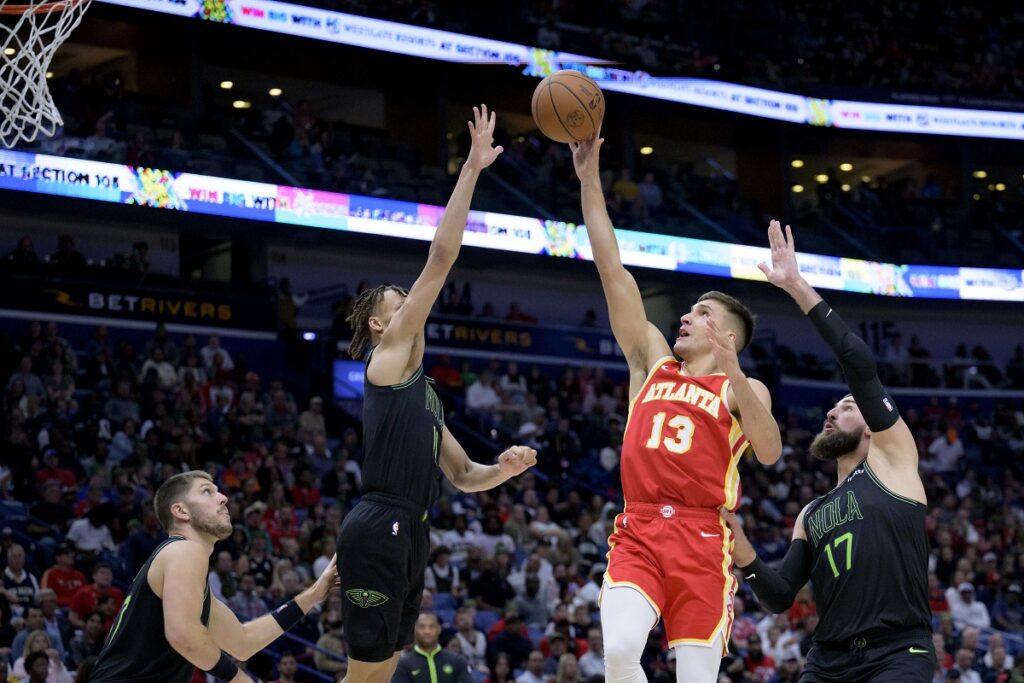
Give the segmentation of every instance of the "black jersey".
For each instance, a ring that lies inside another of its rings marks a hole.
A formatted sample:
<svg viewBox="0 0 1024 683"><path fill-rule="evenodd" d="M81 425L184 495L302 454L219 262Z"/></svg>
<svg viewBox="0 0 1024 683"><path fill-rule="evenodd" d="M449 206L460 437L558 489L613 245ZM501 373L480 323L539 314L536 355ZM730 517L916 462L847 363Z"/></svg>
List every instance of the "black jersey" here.
<svg viewBox="0 0 1024 683"><path fill-rule="evenodd" d="M186 539L180 536L171 536L157 547L133 580L121 609L107 638L89 683L188 683L193 676L195 667L175 650L166 639L162 601L150 588L147 575L153 560L168 544ZM204 626L208 624L211 605L208 581L204 593L201 621Z"/></svg>
<svg viewBox="0 0 1024 683"><path fill-rule="evenodd" d="M931 627L931 615L928 597L928 545L925 523L927 509L925 504L895 494L884 486L864 460L832 491L812 502L806 510L803 524L812 552L812 586L819 620L813 641L820 643L841 643L857 637L869 637Z"/></svg>
<svg viewBox="0 0 1024 683"><path fill-rule="evenodd" d="M433 387L433 380L426 377L421 365L408 380L400 384L388 386L376 386L365 380L363 416L365 457L362 466L363 493L380 493L405 499L424 509L431 507L438 492L438 474L437 469L444 423L443 407Z"/></svg>

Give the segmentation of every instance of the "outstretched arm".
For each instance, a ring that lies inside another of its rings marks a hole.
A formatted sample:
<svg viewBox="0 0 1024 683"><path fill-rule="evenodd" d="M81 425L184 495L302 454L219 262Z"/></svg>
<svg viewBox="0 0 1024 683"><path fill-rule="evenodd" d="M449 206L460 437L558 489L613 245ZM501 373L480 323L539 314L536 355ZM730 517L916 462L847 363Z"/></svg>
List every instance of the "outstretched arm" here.
<svg viewBox="0 0 1024 683"><path fill-rule="evenodd" d="M810 554L810 547L803 529L804 509L797 518L792 537L792 543L778 571L760 560L735 514L723 508L720 513L732 532L734 539L733 558L736 566L750 585L761 604L769 611L776 614L784 612L791 607L796 595L810 578L812 564Z"/></svg>
<svg viewBox="0 0 1024 683"><path fill-rule="evenodd" d="M459 253L475 186L481 171L490 166L503 151L503 146L492 147L496 120L495 112L489 112L485 104L474 108L474 121L467 123L472 139L472 146L432 241L425 267L413 285L401 306L394 314L372 359L372 381L378 385L397 384L405 378L401 375L409 365L417 365L422 358L411 358L414 352L422 356L423 346L421 339L425 323Z"/></svg>
<svg viewBox="0 0 1024 683"><path fill-rule="evenodd" d="M443 430L439 464L446 477L455 487L466 493L489 490L522 473L530 467L536 464L536 450L523 446L513 446L500 455L497 464L488 466L473 462L446 426Z"/></svg>
<svg viewBox="0 0 1024 683"><path fill-rule="evenodd" d="M671 350L660 331L648 322L641 295L635 279L623 266L615 234L606 206L600 179L599 154L604 139L596 137L589 140L571 145L575 169L580 180L582 211L595 262L606 298L612 331L634 375L639 373L641 382L652 363L661 357L671 355Z"/></svg>
<svg viewBox="0 0 1024 683"><path fill-rule="evenodd" d="M909 429L899 415L894 401L882 385L877 373L877 366L874 356L863 340L853 333L840 317L805 280L799 271L791 228L787 225L785 235L778 221L773 220L769 226L772 266L762 263L758 266L770 282L787 292L807 315L825 341L829 344L843 371L854 399L872 433L872 443L891 464L898 466L909 465L916 471L918 454L916 444Z"/></svg>
<svg viewBox="0 0 1024 683"><path fill-rule="evenodd" d="M336 556L313 585L302 592L294 598L295 608L290 608L287 604L275 611L245 623L241 623L231 609L218 599L212 599L209 627L209 632L218 646L240 661L247 661L255 654L268 646L286 631L281 620L286 619L288 610L297 608L301 613L295 612L292 617L304 615L326 598L328 593L337 584Z"/></svg>

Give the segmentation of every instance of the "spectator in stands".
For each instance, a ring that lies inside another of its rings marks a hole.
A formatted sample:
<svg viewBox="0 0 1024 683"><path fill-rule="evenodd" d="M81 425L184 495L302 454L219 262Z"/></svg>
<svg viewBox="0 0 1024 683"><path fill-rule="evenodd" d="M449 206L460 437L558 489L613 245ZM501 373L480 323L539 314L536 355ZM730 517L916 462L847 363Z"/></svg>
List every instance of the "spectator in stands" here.
<svg viewBox="0 0 1024 683"><path fill-rule="evenodd" d="M8 547L6 553L6 567L3 574L3 586L9 596L13 596L17 605L23 610L35 604L40 587L36 577L26 569L26 556L24 547L16 543Z"/></svg>
<svg viewBox="0 0 1024 683"><path fill-rule="evenodd" d="M958 587L961 603L950 605L955 625L959 630L969 625L981 629L987 629L990 625L990 616L987 606L983 603L975 600L975 586L968 582L961 582Z"/></svg>
<svg viewBox="0 0 1024 683"><path fill-rule="evenodd" d="M571 653L566 653L560 657L557 671L555 679L555 683L579 683L580 679L580 672L577 657Z"/></svg>
<svg viewBox="0 0 1024 683"><path fill-rule="evenodd" d="M73 472L68 469L61 466L60 456L56 448L49 448L44 452L43 467L36 472L36 479L41 485L50 480L54 480L60 483L64 490L75 489L77 482Z"/></svg>
<svg viewBox="0 0 1024 683"><path fill-rule="evenodd" d="M129 380L121 379L115 384L115 394L105 403L104 414L111 422L113 427L119 427L128 419L138 422L140 418L140 407L131 394L131 384Z"/></svg>
<svg viewBox="0 0 1024 683"><path fill-rule="evenodd" d="M228 350L222 347L219 335L213 334L209 337L207 345L202 348L200 352L204 365L209 373L215 366L214 360L215 356L219 354L223 362L221 366L224 372L229 372L234 369L234 362L231 355Z"/></svg>
<svg viewBox="0 0 1024 683"><path fill-rule="evenodd" d="M66 539L75 546L78 552L90 554L94 556L106 551L115 552L117 549L108 522L112 512L112 506L105 503L89 509L85 518L75 520L70 527Z"/></svg>
<svg viewBox="0 0 1024 683"><path fill-rule="evenodd" d="M83 270L87 264L83 255L76 250L74 238L69 234L62 234L58 240L58 250L50 257L50 261L62 274L74 274Z"/></svg>
<svg viewBox="0 0 1024 683"><path fill-rule="evenodd" d="M91 656L98 657L103 646L106 633L104 629L104 617L102 613L94 610L85 617L85 626L81 634L72 639L69 647L72 666L77 669L85 659Z"/></svg>
<svg viewBox="0 0 1024 683"><path fill-rule="evenodd" d="M959 460L964 454L963 444L959 437L957 430L951 427L947 429L945 434L937 436L928 447L928 453L933 457L935 461L925 461L920 465L927 471L933 471L940 474L951 473L957 470Z"/></svg>
<svg viewBox="0 0 1024 683"><path fill-rule="evenodd" d="M525 669L522 674L515 679L516 683L546 683L548 679L545 674L545 658L543 653L539 650L532 650L528 656Z"/></svg>
<svg viewBox="0 0 1024 683"><path fill-rule="evenodd" d="M33 361L30 355L24 355L21 360L19 370L12 374L7 384L7 389L9 393L16 382L21 382L23 395L33 398L43 398L46 394L45 386L42 380L33 370Z"/></svg>
<svg viewBox="0 0 1024 683"><path fill-rule="evenodd" d="M433 558L425 570L424 583L425 587L436 593L443 593L456 594L465 589L461 584L459 569L450 562L451 550L445 545L436 546L432 553Z"/></svg>
<svg viewBox="0 0 1024 683"><path fill-rule="evenodd" d="M278 677L273 683L297 683L295 676L298 669L297 659L293 653L286 651L282 653L277 665L278 673Z"/></svg>
<svg viewBox="0 0 1024 683"><path fill-rule="evenodd" d="M634 217L642 207L642 202L639 185L633 179L630 170L625 168L621 170L619 178L612 185L612 196L611 207L622 217Z"/></svg>
<svg viewBox="0 0 1024 683"><path fill-rule="evenodd" d="M42 610L43 618L43 628L56 646L63 648L65 643L70 643L74 635L74 630L63 611L59 609L56 593L50 589L42 588L37 595L37 602Z"/></svg>
<svg viewBox="0 0 1024 683"><path fill-rule="evenodd" d="M30 633L26 639L23 651L13 665L12 674L20 680L29 678L26 668L26 663L33 663L33 680L44 680L48 683L72 683L72 680L61 659L59 651L53 647L45 631L38 630ZM38 654L44 655L47 663L47 672L45 678L39 678L42 666L39 662ZM36 666L40 666L40 671L36 672ZM28 659L34 655L33 660Z"/></svg>
<svg viewBox="0 0 1024 683"><path fill-rule="evenodd" d="M62 637L59 631L56 635L44 628L44 613L42 607L37 605L30 605L24 613L22 626L11 645L12 652L24 652L29 637L34 633L42 631L47 634L54 649L58 652L61 659L65 659L65 648L62 641Z"/></svg>
<svg viewBox="0 0 1024 683"><path fill-rule="evenodd" d="M596 310L592 308L586 310L583 319L578 324L579 327L590 328L594 328L598 327L598 319Z"/></svg>
<svg viewBox="0 0 1024 683"><path fill-rule="evenodd" d="M495 428L500 421L500 412L503 407L502 399L496 390L494 376L488 367L481 372L478 380L468 387L466 394L466 402L467 412L480 421L482 426L486 429Z"/></svg>
<svg viewBox="0 0 1024 683"><path fill-rule="evenodd" d="M322 620L323 624L323 633L316 643L317 649L314 653L314 663L318 671L329 674L344 674L347 670L347 663L345 659L347 655L347 650L344 638L344 626L340 611L326 611Z"/></svg>
<svg viewBox="0 0 1024 683"><path fill-rule="evenodd" d="M57 549L55 555L56 566L48 568L43 574L41 584L43 590L51 589L55 592L58 605L62 608L70 608L75 594L80 588L86 585L85 576L73 566L74 560L74 550L71 544L63 543Z"/></svg>
<svg viewBox="0 0 1024 683"><path fill-rule="evenodd" d="M433 379L442 387L451 391L460 391L463 387L461 373L455 368L451 366L450 356L446 355L440 355L437 362L430 370L428 374Z"/></svg>
<svg viewBox="0 0 1024 683"><path fill-rule="evenodd" d="M38 258L34 248L33 241L30 236L22 236L19 240L16 248L11 251L8 259L17 265L24 266L29 266L34 265L38 262Z"/></svg>
<svg viewBox="0 0 1024 683"><path fill-rule="evenodd" d="M151 351L148 359L143 363L138 380L141 384L145 379L150 370L155 372L157 377L158 385L165 390L172 390L176 387L178 380L178 375L174 365L165 358L163 349L158 346L154 346Z"/></svg>
<svg viewBox="0 0 1024 683"><path fill-rule="evenodd" d="M499 653L505 653L509 655L510 664L514 670L520 668L527 659L533 649L533 645L523 632L522 624L517 610L507 611L504 620L504 627L494 638L489 645L488 654L489 661L494 662Z"/></svg>
<svg viewBox="0 0 1024 683"><path fill-rule="evenodd" d="M487 639L484 633L474 627L472 609L464 607L457 610L455 618L455 625L456 631L452 639L457 641L461 655L466 659L472 669L476 671L486 671L487 645Z"/></svg>
<svg viewBox="0 0 1024 683"><path fill-rule="evenodd" d="M510 303L509 310L505 317L506 322L517 322L527 324L538 324L538 319L534 316L524 311L518 302L514 301Z"/></svg>
<svg viewBox="0 0 1024 683"><path fill-rule="evenodd" d="M28 532L37 538L55 538L64 534L71 516L71 511L69 507L62 499L62 482L57 479L48 479L40 485L41 500L31 505Z"/></svg>
<svg viewBox="0 0 1024 683"><path fill-rule="evenodd" d="M1015 346L1013 357L1008 362L1006 368L1006 375L1012 389L1024 389L1024 345L1019 344Z"/></svg>
<svg viewBox="0 0 1024 683"><path fill-rule="evenodd" d="M994 626L1002 630L1017 633L1024 632L1024 605L1021 600L1021 584L1013 581L993 604L991 612L991 618Z"/></svg>
<svg viewBox="0 0 1024 683"><path fill-rule="evenodd" d="M223 549L217 553L214 565L208 575L208 581L210 593L223 602L227 602L237 592L237 578L234 572L234 562L229 551Z"/></svg>
<svg viewBox="0 0 1024 683"><path fill-rule="evenodd" d="M586 653L580 657L578 664L581 676L583 680L588 680L594 677L598 676L603 678L605 674L602 632L600 626L593 626L587 630L587 636L588 648Z"/></svg>
<svg viewBox="0 0 1024 683"><path fill-rule="evenodd" d="M642 182L638 185L639 195L644 212L647 217L654 217L659 214L663 200L663 195L661 187L655 180L655 176L653 172L646 172Z"/></svg>
<svg viewBox="0 0 1024 683"><path fill-rule="evenodd" d="M325 418L323 412L323 398L319 396L315 396L310 399L309 409L305 411L299 416L299 431L298 436L299 440L306 444L311 444L315 435L327 436Z"/></svg>
<svg viewBox="0 0 1024 683"><path fill-rule="evenodd" d="M252 573L246 572L241 577L238 590L228 601L229 606L242 622L254 619L267 613L267 605L256 593L257 586L255 578Z"/></svg>
<svg viewBox="0 0 1024 683"><path fill-rule="evenodd" d="M982 683L982 679L979 673L973 668L975 656L975 652L973 650L962 648L956 654L954 670L959 673L959 680L963 683Z"/></svg>
<svg viewBox="0 0 1024 683"><path fill-rule="evenodd" d="M113 598L115 612L121 608L124 600L123 592L113 585L113 572L110 565L99 561L93 567L93 583L80 588L73 597L68 617L75 628L84 628L84 617L98 607L99 598L108 596ZM105 623L105 628L109 627L110 623Z"/></svg>

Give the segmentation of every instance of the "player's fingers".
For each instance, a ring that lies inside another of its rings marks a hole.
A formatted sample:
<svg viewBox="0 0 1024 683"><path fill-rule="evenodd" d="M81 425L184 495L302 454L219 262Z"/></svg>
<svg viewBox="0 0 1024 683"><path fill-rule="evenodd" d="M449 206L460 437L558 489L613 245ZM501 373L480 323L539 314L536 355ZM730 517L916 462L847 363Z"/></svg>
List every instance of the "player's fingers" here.
<svg viewBox="0 0 1024 683"><path fill-rule="evenodd" d="M795 245L792 233L791 226L787 225L786 228L787 244L787 248L795 250Z"/></svg>
<svg viewBox="0 0 1024 683"><path fill-rule="evenodd" d="M771 269L763 262L757 264L757 266L762 273L768 278L771 274Z"/></svg>

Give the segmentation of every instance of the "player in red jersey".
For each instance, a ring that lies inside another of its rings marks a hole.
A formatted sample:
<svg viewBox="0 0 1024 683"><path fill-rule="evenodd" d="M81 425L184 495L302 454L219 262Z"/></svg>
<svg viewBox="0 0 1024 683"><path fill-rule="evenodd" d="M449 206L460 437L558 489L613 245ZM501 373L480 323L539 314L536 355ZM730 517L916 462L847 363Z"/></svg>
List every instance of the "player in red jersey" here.
<svg viewBox="0 0 1024 683"><path fill-rule="evenodd" d="M572 145L574 165L580 180L583 215L607 302L612 330L630 369L630 411L622 447L621 474L626 511L615 520L601 602L607 680L613 683L646 681L639 661L651 628L662 618L670 644L676 651L679 680L715 682L729 636L735 583L732 574L732 534L720 518L719 508L735 509L739 501L738 459L749 445L762 463L773 464L781 455L781 436L770 410L770 395L762 382L745 377L736 356L751 340L754 316L738 300L719 292L707 292L680 320L679 335L671 349L661 332L647 320L638 284L622 264L602 190L599 172L599 151L603 141L599 138Z"/></svg>

